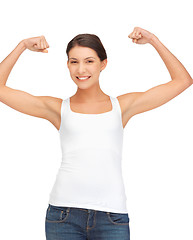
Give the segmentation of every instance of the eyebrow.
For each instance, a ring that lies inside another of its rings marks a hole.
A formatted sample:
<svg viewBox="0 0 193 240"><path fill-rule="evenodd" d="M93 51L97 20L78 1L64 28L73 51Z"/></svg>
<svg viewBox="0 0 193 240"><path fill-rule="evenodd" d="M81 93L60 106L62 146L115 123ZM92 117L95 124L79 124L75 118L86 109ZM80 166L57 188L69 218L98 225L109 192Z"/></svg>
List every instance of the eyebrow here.
<svg viewBox="0 0 193 240"><path fill-rule="evenodd" d="M96 59L93 57L86 57L88 58L86 58L84 59L93 58ZM73 59L78 60L75 58L68 58L70 59L68 60Z"/></svg>

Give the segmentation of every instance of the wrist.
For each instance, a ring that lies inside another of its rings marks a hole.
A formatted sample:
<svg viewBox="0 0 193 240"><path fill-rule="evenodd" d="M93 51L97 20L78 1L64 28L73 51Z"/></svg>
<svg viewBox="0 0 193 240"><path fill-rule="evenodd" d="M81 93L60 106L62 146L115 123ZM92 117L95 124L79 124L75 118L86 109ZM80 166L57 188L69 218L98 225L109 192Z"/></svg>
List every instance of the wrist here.
<svg viewBox="0 0 193 240"><path fill-rule="evenodd" d="M149 43L153 46L157 45L156 44L159 40L153 33Z"/></svg>
<svg viewBox="0 0 193 240"><path fill-rule="evenodd" d="M27 49L26 45L25 44L25 40L22 40L18 45L21 49L23 51Z"/></svg>

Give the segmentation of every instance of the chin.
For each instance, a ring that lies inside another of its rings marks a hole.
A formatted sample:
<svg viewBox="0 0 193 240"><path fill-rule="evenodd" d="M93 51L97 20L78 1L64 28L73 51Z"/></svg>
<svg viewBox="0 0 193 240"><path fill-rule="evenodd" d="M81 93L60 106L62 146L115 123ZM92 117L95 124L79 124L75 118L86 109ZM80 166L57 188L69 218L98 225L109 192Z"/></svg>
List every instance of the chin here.
<svg viewBox="0 0 193 240"><path fill-rule="evenodd" d="M84 86L78 85L76 86L80 89L89 89L91 87L89 86Z"/></svg>

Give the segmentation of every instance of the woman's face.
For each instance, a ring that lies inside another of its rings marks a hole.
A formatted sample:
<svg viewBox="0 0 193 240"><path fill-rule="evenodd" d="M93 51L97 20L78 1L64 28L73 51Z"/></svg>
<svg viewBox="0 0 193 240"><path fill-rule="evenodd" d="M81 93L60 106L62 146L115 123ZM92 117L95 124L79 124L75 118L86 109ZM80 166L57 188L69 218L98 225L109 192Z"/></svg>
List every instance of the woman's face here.
<svg viewBox="0 0 193 240"><path fill-rule="evenodd" d="M104 69L105 68L107 63L107 59L106 59L101 62L101 61L97 54L93 49L86 47L78 46L74 46L69 52L69 58L67 62L67 65L69 69L70 73L70 75L72 79L78 87L83 88L87 88L97 83L98 84L99 83L99 79L100 71Z"/></svg>

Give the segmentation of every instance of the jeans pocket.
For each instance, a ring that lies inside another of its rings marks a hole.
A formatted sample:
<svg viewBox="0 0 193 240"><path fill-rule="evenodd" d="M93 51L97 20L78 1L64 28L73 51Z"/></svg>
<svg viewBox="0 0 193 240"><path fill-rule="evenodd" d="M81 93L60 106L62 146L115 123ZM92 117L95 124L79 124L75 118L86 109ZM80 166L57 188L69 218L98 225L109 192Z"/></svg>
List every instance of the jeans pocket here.
<svg viewBox="0 0 193 240"><path fill-rule="evenodd" d="M128 225L129 223L129 218L128 213L119 213L107 212L108 218L110 221L112 223L116 225Z"/></svg>
<svg viewBox="0 0 193 240"><path fill-rule="evenodd" d="M46 212L46 221L49 222L56 222L54 223L64 222L66 221L69 215L69 207L62 207L54 206L49 204L49 205Z"/></svg>

